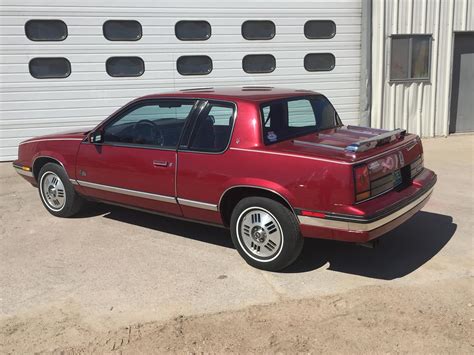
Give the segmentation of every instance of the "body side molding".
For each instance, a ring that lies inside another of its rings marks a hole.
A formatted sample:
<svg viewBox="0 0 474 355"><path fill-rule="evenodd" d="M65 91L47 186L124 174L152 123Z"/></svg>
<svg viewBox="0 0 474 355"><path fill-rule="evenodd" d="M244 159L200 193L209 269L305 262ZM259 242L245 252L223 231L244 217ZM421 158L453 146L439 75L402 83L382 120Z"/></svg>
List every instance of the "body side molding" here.
<svg viewBox="0 0 474 355"><path fill-rule="evenodd" d="M112 186L100 184L79 180L70 179L70 182L74 185L78 185L82 187L90 188L116 193L137 197L142 198L150 199L162 202L172 203L176 204L177 203L181 205L214 211L218 211L217 205L209 203L198 201L180 198L176 198L172 196L161 195L152 193L128 189Z"/></svg>
<svg viewBox="0 0 474 355"><path fill-rule="evenodd" d="M177 202L175 197L156 194L134 190L105 185L89 182L81 180L75 180L79 186L111 192L116 193L137 197L143 198L150 199L162 202L172 203L176 204Z"/></svg>
<svg viewBox="0 0 474 355"><path fill-rule="evenodd" d="M208 203L192 200L180 198L177 198L179 204L185 206L197 208L204 209L212 211L218 211L218 205L214 204Z"/></svg>

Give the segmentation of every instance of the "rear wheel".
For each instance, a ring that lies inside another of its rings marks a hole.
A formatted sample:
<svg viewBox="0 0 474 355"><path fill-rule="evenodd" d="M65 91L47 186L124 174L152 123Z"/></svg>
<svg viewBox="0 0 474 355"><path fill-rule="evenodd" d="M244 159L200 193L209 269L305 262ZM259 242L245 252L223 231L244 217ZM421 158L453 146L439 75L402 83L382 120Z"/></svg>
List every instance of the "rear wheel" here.
<svg viewBox="0 0 474 355"><path fill-rule="evenodd" d="M39 194L44 205L49 212L55 216L62 217L69 217L77 213L82 206L84 202L83 198L76 193L64 169L60 165L52 163L47 163L41 168L38 179Z"/></svg>
<svg viewBox="0 0 474 355"><path fill-rule="evenodd" d="M271 199L262 197L250 197L241 200L233 210L231 220L231 234L233 242L240 255L251 265L260 269L272 271L278 271L288 266L295 261L301 252L303 245L303 237L301 236L298 223L293 213L285 206Z"/></svg>

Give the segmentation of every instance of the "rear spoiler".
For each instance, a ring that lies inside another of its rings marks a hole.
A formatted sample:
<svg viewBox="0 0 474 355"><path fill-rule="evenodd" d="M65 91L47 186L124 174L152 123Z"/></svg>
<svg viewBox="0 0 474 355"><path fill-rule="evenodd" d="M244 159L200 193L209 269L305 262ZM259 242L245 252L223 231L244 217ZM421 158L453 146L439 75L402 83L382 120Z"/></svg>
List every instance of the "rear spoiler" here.
<svg viewBox="0 0 474 355"><path fill-rule="evenodd" d="M394 129L396 130L389 131L379 130L381 133L375 136L355 142L345 147L345 151L350 153L363 152L374 148L378 146L384 145L397 140L403 139L406 134L406 129ZM363 127L355 126L348 126L349 129L354 130L366 131L367 129ZM371 128L372 132L375 130Z"/></svg>

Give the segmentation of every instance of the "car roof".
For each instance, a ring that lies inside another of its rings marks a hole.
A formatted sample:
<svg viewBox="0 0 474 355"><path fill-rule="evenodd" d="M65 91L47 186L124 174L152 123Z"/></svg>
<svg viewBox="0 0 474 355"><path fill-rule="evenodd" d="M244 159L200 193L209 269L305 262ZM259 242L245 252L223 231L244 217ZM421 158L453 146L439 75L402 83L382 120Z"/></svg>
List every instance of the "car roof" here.
<svg viewBox="0 0 474 355"><path fill-rule="evenodd" d="M216 88L210 87L183 89L178 91L149 95L141 97L140 99L154 99L166 97L193 98L210 99L230 101L239 101L262 102L286 98L297 97L319 94L318 93L310 90L269 87L265 86L244 86L242 87L224 87Z"/></svg>

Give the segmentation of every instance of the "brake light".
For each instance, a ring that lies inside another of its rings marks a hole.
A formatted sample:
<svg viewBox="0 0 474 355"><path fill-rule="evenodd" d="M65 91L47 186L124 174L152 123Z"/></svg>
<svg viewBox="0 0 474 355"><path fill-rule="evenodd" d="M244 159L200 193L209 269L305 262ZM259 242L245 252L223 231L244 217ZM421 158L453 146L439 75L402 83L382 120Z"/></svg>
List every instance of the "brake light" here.
<svg viewBox="0 0 474 355"><path fill-rule="evenodd" d="M366 199L370 197L370 184L369 171L367 165L363 164L355 167L354 169L355 191L356 197L356 201L360 201Z"/></svg>

